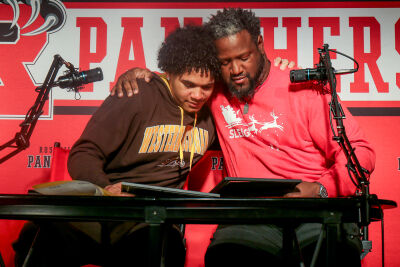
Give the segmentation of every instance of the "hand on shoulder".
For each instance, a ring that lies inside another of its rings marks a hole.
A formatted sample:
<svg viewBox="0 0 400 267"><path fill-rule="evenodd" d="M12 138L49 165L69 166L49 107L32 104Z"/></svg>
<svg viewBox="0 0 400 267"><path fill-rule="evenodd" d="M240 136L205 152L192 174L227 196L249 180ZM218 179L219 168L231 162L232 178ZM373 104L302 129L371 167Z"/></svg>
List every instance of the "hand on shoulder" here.
<svg viewBox="0 0 400 267"><path fill-rule="evenodd" d="M112 96L116 94L120 98L124 96L124 92L128 97L132 97L134 94L138 94L139 90L138 88L137 79L143 79L147 82L150 82L152 78L153 74L150 70L142 68L132 68L121 75L118 79L115 85L112 89L110 93L111 97Z"/></svg>
<svg viewBox="0 0 400 267"><path fill-rule="evenodd" d="M278 67L279 66L281 70L285 70L286 68L290 69L294 68L295 64L294 60L289 62L288 59L283 59L280 57L278 57L274 59L274 66Z"/></svg>

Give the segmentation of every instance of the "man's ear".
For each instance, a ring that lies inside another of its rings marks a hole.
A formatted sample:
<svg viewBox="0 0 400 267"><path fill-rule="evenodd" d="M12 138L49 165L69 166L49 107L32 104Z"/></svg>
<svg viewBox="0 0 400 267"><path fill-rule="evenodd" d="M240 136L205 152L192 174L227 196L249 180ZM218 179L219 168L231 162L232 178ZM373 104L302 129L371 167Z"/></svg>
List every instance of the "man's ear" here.
<svg viewBox="0 0 400 267"><path fill-rule="evenodd" d="M264 45L264 43L262 35L259 35L257 38L257 46L259 50L262 54L265 54Z"/></svg>

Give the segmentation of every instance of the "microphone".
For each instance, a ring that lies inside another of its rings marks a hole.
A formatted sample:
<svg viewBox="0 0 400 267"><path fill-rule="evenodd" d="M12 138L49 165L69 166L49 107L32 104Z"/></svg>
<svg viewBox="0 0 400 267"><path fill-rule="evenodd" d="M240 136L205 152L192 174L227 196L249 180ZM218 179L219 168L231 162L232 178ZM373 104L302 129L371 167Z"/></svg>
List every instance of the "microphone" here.
<svg viewBox="0 0 400 267"><path fill-rule="evenodd" d="M290 73L290 81L293 83L309 81L320 81L327 80L328 76L327 78L326 68L322 67L319 67L315 68L311 68L295 70L291 70ZM352 73L356 71L355 69L344 69L342 70L333 70L333 73L339 75Z"/></svg>
<svg viewBox="0 0 400 267"><path fill-rule="evenodd" d="M103 75L102 71L100 67L97 68L80 72L71 72L66 75L62 76L61 75L55 83L55 86L57 86L61 88L76 88L81 86L81 85L90 83L103 80Z"/></svg>
<svg viewBox="0 0 400 267"><path fill-rule="evenodd" d="M319 67L317 68L311 68L295 70L291 70L290 73L290 80L292 83L309 81L311 80L320 81L325 80L327 79L326 70L325 68Z"/></svg>

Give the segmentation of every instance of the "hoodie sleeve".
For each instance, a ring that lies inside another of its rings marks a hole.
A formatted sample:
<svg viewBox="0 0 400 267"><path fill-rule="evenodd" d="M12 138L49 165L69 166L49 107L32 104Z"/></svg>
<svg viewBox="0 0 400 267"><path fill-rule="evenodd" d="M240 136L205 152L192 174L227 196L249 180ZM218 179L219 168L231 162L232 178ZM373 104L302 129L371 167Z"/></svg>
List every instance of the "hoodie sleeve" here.
<svg viewBox="0 0 400 267"><path fill-rule="evenodd" d="M122 98L109 96L98 109L89 121L81 136L73 146L68 159L68 170L72 178L82 180L88 181L103 187L109 184L109 181L104 170L107 164L119 148L123 143L127 135L136 114L135 110L139 109L140 101L131 102L135 100L126 97ZM138 106L137 109L131 107Z"/></svg>

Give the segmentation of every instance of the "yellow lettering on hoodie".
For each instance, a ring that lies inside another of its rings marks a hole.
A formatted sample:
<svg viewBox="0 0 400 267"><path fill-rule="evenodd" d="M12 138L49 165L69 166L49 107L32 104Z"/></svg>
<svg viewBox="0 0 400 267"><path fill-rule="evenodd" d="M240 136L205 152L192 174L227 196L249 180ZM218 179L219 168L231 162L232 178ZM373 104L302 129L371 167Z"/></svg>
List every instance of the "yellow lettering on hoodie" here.
<svg viewBox="0 0 400 267"><path fill-rule="evenodd" d="M141 146L139 150L139 153L147 153L149 148L150 142L152 138L154 128L152 127L147 127L145 131Z"/></svg>
<svg viewBox="0 0 400 267"><path fill-rule="evenodd" d="M158 126L147 127L144 134L141 146L138 153L174 152L179 152L179 142L182 141L183 152L190 152L193 146L194 152L203 156L208 146L208 131L201 128L196 127L189 130L185 132L186 127L177 125L156 125Z"/></svg>

